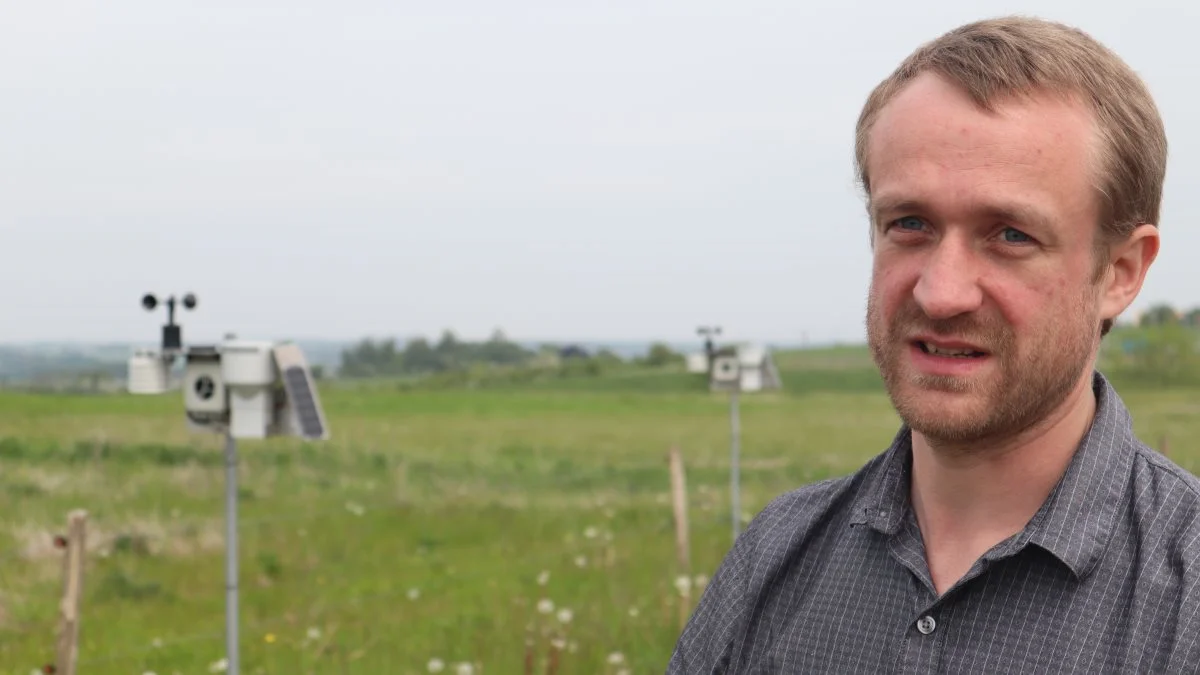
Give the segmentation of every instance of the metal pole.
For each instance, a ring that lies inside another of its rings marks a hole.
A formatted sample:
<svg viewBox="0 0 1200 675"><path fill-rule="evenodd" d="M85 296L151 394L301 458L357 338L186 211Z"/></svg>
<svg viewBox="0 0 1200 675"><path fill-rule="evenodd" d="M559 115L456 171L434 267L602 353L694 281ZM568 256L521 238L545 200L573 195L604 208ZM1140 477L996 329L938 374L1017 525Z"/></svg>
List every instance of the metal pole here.
<svg viewBox="0 0 1200 675"><path fill-rule="evenodd" d="M226 430L225 462L226 470L226 586L227 596L226 619L226 647L228 664L227 673L231 675L239 675L238 636L238 564L237 489L238 473L237 446L231 430Z"/></svg>
<svg viewBox="0 0 1200 675"><path fill-rule="evenodd" d="M739 532L740 509L739 478L740 429L738 389L734 388L731 393L730 406L731 428L731 493L732 527L733 539L736 540Z"/></svg>

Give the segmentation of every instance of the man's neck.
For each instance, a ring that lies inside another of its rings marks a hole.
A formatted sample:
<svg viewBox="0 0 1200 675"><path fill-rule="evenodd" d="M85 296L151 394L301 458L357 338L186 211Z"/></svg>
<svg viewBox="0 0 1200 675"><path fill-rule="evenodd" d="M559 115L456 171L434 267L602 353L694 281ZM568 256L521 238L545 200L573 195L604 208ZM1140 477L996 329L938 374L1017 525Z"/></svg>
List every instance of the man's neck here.
<svg viewBox="0 0 1200 675"><path fill-rule="evenodd" d="M1043 422L1016 437L995 442L987 447L974 446L969 450L939 447L914 431L912 439L913 452L911 497L926 549L930 572L939 596L960 579L983 553L1021 530L1038 510L1062 476L1093 419L1096 405L1089 372L1058 409Z"/></svg>

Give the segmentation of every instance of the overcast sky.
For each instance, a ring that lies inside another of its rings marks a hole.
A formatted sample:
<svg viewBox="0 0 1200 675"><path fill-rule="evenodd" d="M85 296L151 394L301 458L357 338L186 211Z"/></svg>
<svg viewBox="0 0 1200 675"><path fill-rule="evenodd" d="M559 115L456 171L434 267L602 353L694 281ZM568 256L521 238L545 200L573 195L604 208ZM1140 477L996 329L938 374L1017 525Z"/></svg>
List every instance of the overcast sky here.
<svg viewBox="0 0 1200 675"><path fill-rule="evenodd" d="M731 336L776 341L861 340L870 259L863 212L851 171L852 128L865 95L915 46L963 22L998 14L1029 13L1078 25L1116 49L1148 81L1165 117L1171 148L1162 225L1163 249L1136 304L1199 305L1200 111L1197 3L1141 3L1083 0L850 2L664 0L411 2L71 1L7 3L0 17L0 340L157 340L164 313L147 314L138 304L143 292L198 294L200 308L183 318L189 340L213 339L230 330L244 337L346 338L439 333L444 327L477 339L499 326L515 339L691 339L698 323L719 322Z"/></svg>

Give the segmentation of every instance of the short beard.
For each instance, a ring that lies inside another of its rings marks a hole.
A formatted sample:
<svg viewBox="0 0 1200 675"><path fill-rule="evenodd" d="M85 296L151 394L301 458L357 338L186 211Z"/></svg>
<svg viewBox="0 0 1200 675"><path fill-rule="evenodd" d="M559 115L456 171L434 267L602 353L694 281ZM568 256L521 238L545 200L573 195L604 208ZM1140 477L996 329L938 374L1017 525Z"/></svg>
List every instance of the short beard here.
<svg viewBox="0 0 1200 675"><path fill-rule="evenodd" d="M868 298L867 327L871 352L896 411L907 426L938 446L964 448L1017 436L1047 418L1062 403L1078 383L1090 361L1097 336L1090 331L1092 325L1086 301L1072 305L1076 310L1053 324L1048 324L1022 348L1011 328L999 320L986 320L980 315L964 315L944 320L931 320L911 301L901 307L886 325L873 290ZM997 376L987 381L905 372L910 336L922 333L955 337L986 349L998 370ZM975 399L974 411L931 410L923 392L938 391Z"/></svg>

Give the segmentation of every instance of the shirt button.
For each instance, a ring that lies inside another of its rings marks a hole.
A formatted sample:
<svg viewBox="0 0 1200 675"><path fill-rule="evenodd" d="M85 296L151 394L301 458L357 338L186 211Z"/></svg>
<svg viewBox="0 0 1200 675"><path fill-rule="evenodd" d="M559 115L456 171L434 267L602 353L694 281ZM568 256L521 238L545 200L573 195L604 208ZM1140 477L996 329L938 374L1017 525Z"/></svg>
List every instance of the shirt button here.
<svg viewBox="0 0 1200 675"><path fill-rule="evenodd" d="M933 617L928 615L919 619L917 623L917 628L922 634L927 635L931 634L936 629L936 622Z"/></svg>

